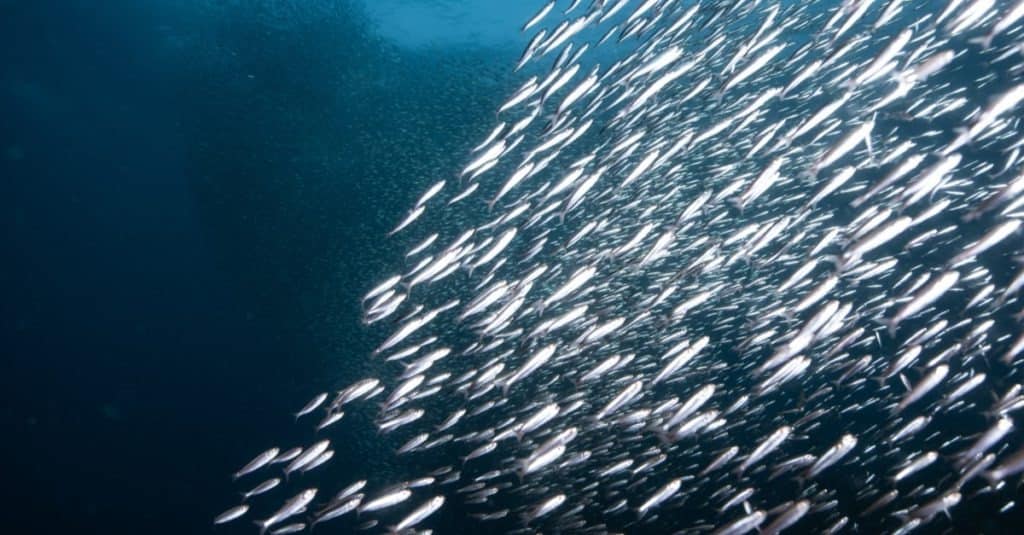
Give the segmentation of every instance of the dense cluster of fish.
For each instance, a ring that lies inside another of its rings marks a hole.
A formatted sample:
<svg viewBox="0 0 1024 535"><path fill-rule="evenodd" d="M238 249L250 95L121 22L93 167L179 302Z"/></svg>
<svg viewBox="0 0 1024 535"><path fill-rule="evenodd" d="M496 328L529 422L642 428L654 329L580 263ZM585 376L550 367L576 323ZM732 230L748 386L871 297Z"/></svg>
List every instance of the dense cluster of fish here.
<svg viewBox="0 0 1024 535"><path fill-rule="evenodd" d="M1013 420L1024 402L1018 357L1024 351L1021 232L1024 215L1022 0L846 0L842 1L712 0L550 0L521 29L533 35L515 70L524 81L498 109L498 125L471 153L463 170L430 186L391 234L410 241L406 267L365 294L364 322L387 331L373 355L388 372L313 398L298 414L314 422L320 439L307 447L265 450L234 475L248 484L243 503L215 518L221 524L248 515L268 534L290 533L325 525L404 532L427 529L441 508L455 508L470 521L518 532L712 532L720 534L852 531L904 533L942 525L973 501L995 516L1015 508L1015 477L1024 470L1024 441ZM381 443L434 468L398 481L342 481L336 494L319 489L313 471L333 458L330 434L351 410L373 413Z"/></svg>

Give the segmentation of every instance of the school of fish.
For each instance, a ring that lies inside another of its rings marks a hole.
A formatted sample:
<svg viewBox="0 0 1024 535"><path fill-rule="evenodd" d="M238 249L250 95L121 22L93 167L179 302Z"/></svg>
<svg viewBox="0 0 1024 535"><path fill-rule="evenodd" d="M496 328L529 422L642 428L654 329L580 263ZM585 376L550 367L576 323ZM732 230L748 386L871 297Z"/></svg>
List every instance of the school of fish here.
<svg viewBox="0 0 1024 535"><path fill-rule="evenodd" d="M214 523L255 522L259 533L281 534L315 530L426 533L442 513L465 515L462 526L516 533L904 533L948 530L959 509L970 507L996 517L1013 513L1024 458L1024 435L1014 424L1024 403L1022 306L1024 193L1024 0L588 0L537 0L537 12L520 27L531 38L518 63L508 67L520 83L497 110L497 124L455 171L431 184L391 233L391 242L408 248L406 262L364 295L364 318L381 374L312 398L297 414L317 431L313 443L266 448L234 474L244 499L215 518ZM373 438L398 457L432 468L398 479L326 481L315 474L334 457L331 433L348 424L355 413L367 415L377 429L343 430Z"/></svg>

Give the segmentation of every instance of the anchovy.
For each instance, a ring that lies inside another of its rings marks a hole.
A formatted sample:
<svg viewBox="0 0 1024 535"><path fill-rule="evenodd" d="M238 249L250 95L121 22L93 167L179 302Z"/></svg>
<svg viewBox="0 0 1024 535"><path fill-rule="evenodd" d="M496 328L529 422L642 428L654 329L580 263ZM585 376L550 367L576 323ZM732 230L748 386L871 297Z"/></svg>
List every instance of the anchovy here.
<svg viewBox="0 0 1024 535"><path fill-rule="evenodd" d="M279 448L273 447L259 454L244 466L233 474L233 479L237 479L245 475L252 473L269 464L277 458L280 452Z"/></svg>
<svg viewBox="0 0 1024 535"><path fill-rule="evenodd" d="M949 371L949 367L944 364L940 364L932 369L930 373L922 379L922 381L909 390L904 397L895 408L894 412L900 412L916 401L920 399L937 386L940 382L944 380Z"/></svg>
<svg viewBox="0 0 1024 535"><path fill-rule="evenodd" d="M764 521L767 515L764 511L757 510L728 524L713 532L714 535L742 535L758 528Z"/></svg>
<svg viewBox="0 0 1024 535"><path fill-rule="evenodd" d="M441 508L445 502L444 496L437 496L430 499L411 512L394 527L394 531L400 532L418 524Z"/></svg>
<svg viewBox="0 0 1024 535"><path fill-rule="evenodd" d="M245 515L249 511L250 506L246 504L242 504L231 508L217 516L212 523L217 524L223 524L232 521Z"/></svg>
<svg viewBox="0 0 1024 535"><path fill-rule="evenodd" d="M376 511L391 507L407 500L413 493L407 489L401 489L386 493L372 500L364 502L357 508L360 513Z"/></svg>
<svg viewBox="0 0 1024 535"><path fill-rule="evenodd" d="M681 487L681 479L676 479L672 480L664 485L640 505L637 511L638 516L641 518L649 511L678 493Z"/></svg>
<svg viewBox="0 0 1024 535"><path fill-rule="evenodd" d="M802 500L793 504L783 512L767 526L759 531L763 535L771 535L776 534L795 524L808 513L811 507L811 502L808 500Z"/></svg>
<svg viewBox="0 0 1024 535"><path fill-rule="evenodd" d="M899 482L905 479L911 475L920 471L934 463L938 458L937 452L931 451L921 454L907 463L901 470L892 476L893 482Z"/></svg>
<svg viewBox="0 0 1024 535"><path fill-rule="evenodd" d="M317 489L306 489L287 501L282 507L266 519L255 522L259 526L261 535L270 527L283 521L295 515L302 513L315 497L317 493Z"/></svg>
<svg viewBox="0 0 1024 535"><path fill-rule="evenodd" d="M524 32L531 27L538 23L551 11L555 4L555 0L549 0L542 8L521 27L521 31Z"/></svg>
<svg viewBox="0 0 1024 535"><path fill-rule="evenodd" d="M904 320L913 316L938 299L957 283L960 277L959 271L948 271L939 275L930 283L917 294L905 305L899 310L893 318L889 320L888 324L891 330Z"/></svg>
<svg viewBox="0 0 1024 535"><path fill-rule="evenodd" d="M830 448L815 461L806 471L806 477L809 479L815 477L823 471L837 462L850 453L857 443L857 438L850 434L844 434L835 445Z"/></svg>
<svg viewBox="0 0 1024 535"><path fill-rule="evenodd" d="M792 428L788 426L782 426L771 434L756 448L747 457L740 465L737 469L737 473L742 473L751 466L757 463L767 455L779 447L792 433Z"/></svg>
<svg viewBox="0 0 1024 535"><path fill-rule="evenodd" d="M635 381L629 385L606 404L597 414L595 418L599 420L629 403L635 399L640 394L643 384L641 381Z"/></svg>

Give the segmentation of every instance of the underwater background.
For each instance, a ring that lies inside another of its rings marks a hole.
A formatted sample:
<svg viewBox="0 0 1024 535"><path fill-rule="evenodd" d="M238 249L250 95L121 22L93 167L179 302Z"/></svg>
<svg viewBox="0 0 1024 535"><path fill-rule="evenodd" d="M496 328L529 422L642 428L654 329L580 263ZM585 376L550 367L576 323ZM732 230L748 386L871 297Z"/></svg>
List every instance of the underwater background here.
<svg viewBox="0 0 1024 535"><path fill-rule="evenodd" d="M385 239L426 187L461 170L471 149L493 129L495 111L524 78L511 71L529 37L518 30L542 2L503 0L0 0L0 211L4 256L0 263L3 414L4 507L0 508L0 524L15 533L256 533L249 519L214 529L210 520L238 498L228 474L282 437L309 442L314 434L289 416L316 392L330 391L372 374L380 364L368 358L382 334L360 324L360 297L400 263L413 238ZM384 452L369 420L355 416L332 436L336 452L328 471L342 481L418 471ZM959 504L952 529L966 533L1020 533L1020 509L999 516L982 500ZM431 521L439 533L467 532L454 502Z"/></svg>
<svg viewBox="0 0 1024 535"><path fill-rule="evenodd" d="M359 322L359 298L405 250L383 239L424 187L461 164L468 149L492 129L493 111L513 88L511 69L526 39L517 30L536 6L498 0L301 0L200 1L0 0L0 191L4 261L0 263L3 357L4 500L0 520L6 528L41 533L209 533L211 518L236 497L228 475L244 459L280 436L307 433L289 417L310 394L361 378L376 340ZM354 425L351 440L338 440L333 470L385 470L372 464L372 440L361 443ZM256 530L247 522L220 532Z"/></svg>

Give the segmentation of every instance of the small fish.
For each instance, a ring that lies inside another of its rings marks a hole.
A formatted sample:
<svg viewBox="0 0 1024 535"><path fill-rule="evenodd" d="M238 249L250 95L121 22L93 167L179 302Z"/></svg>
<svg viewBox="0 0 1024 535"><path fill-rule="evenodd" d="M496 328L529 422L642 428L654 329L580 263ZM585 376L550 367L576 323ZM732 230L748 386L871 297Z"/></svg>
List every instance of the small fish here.
<svg viewBox="0 0 1024 535"><path fill-rule="evenodd" d="M243 476L252 473L269 464L277 458L280 452L279 448L274 447L262 452L240 469L233 474L233 479L238 479Z"/></svg>
<svg viewBox="0 0 1024 535"><path fill-rule="evenodd" d="M213 523L218 525L230 522L243 516L249 511L249 505L245 504L242 504L231 508L217 516L214 520Z"/></svg>

